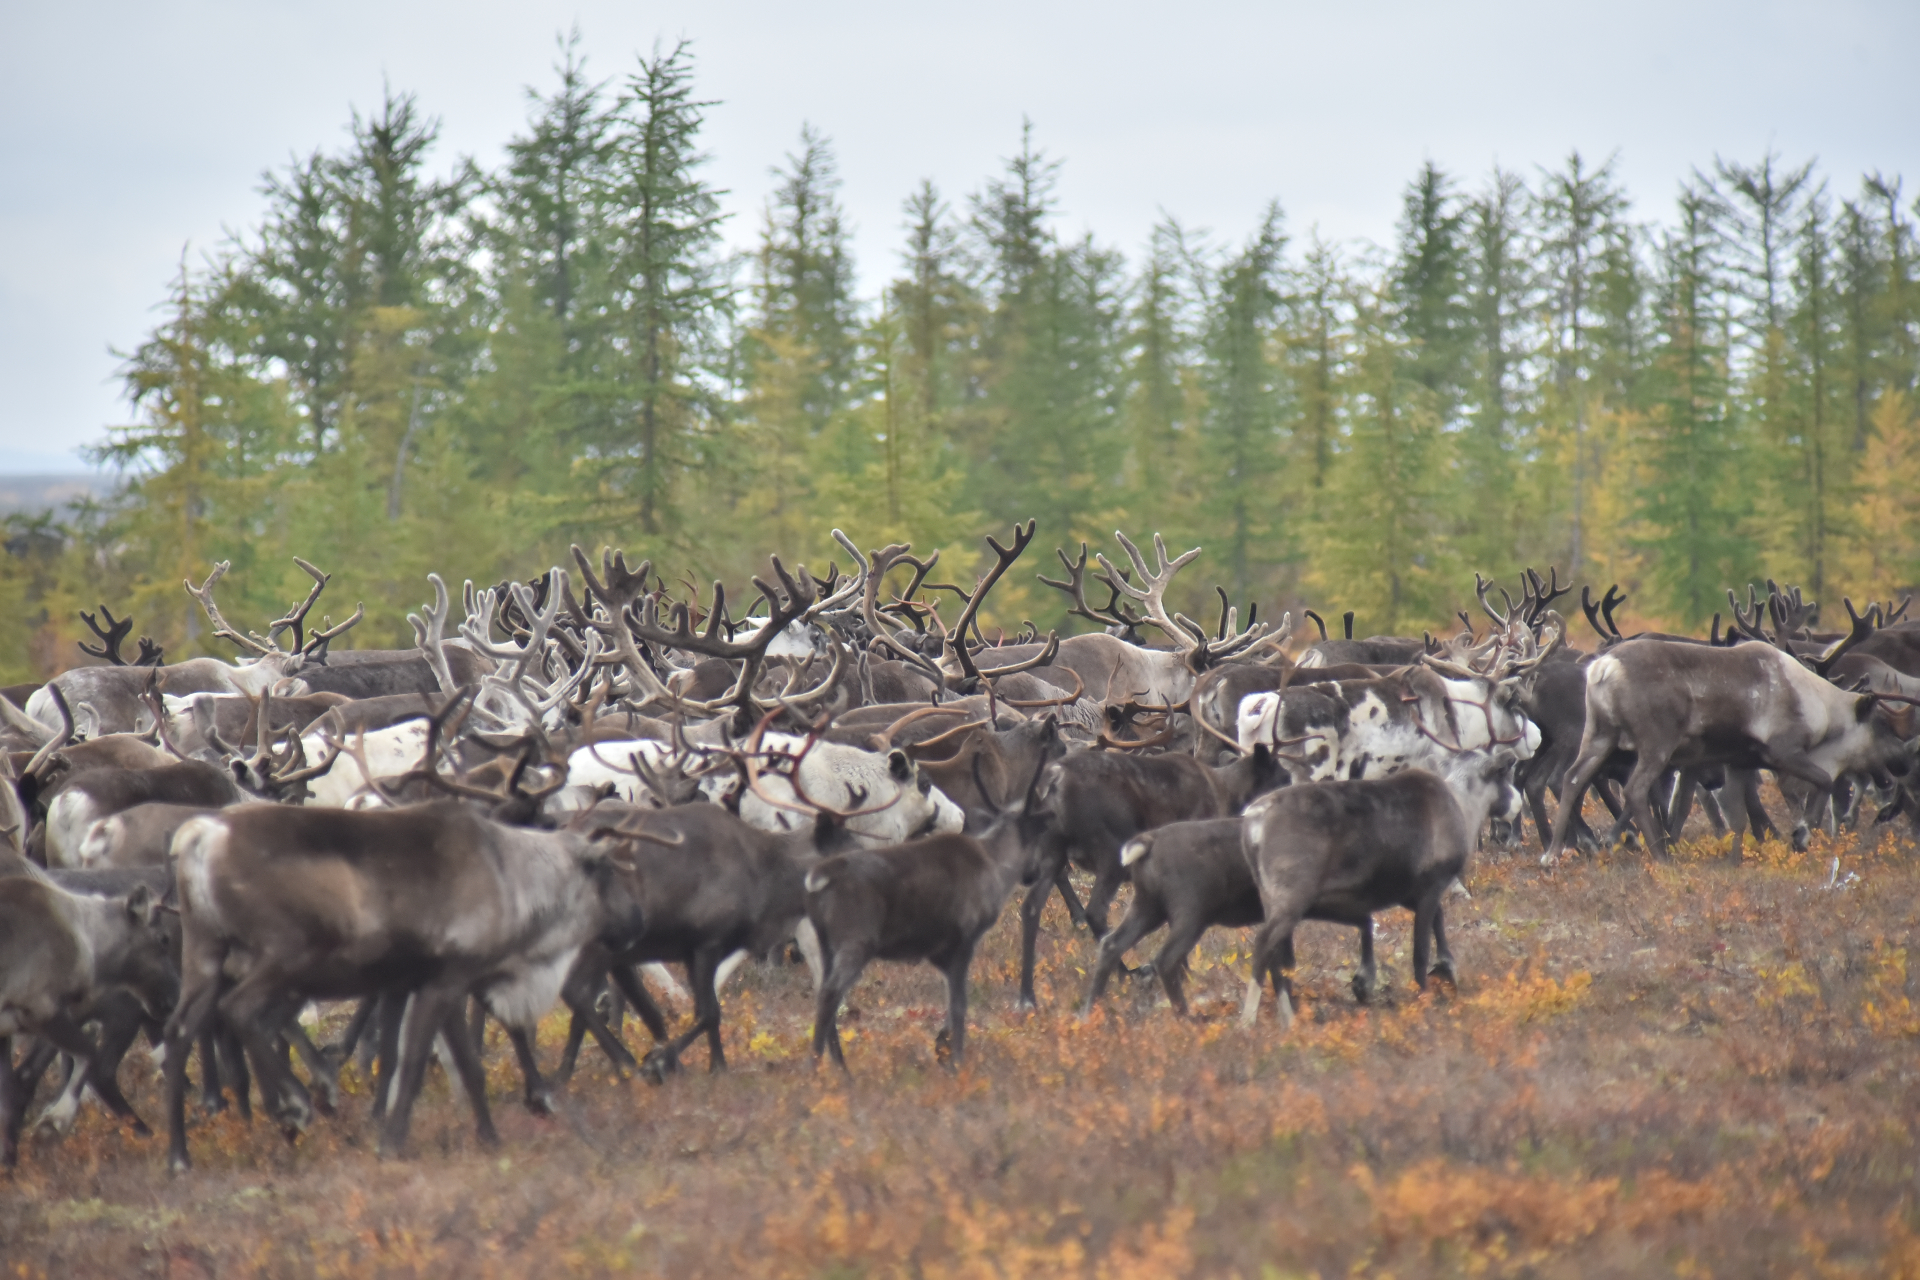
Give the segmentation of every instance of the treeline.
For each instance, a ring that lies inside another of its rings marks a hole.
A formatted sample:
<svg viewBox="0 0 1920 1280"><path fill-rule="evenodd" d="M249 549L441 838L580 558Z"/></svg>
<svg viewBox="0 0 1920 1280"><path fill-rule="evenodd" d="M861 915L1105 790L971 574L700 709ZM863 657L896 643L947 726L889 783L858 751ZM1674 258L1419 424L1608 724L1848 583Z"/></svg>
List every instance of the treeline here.
<svg viewBox="0 0 1920 1280"><path fill-rule="evenodd" d="M1663 220L1639 220L1611 165L1574 154L1556 169L1464 181L1429 162L1407 186L1392 246L1342 245L1291 232L1276 202L1242 243L1220 243L1168 219L1131 260L1114 245L1060 236L1052 221L1059 167L1026 131L1004 169L958 197L924 183L904 199L900 259L877 293L859 296L831 140L804 125L764 205L756 252L741 258L723 247L721 196L703 176L702 101L686 44L596 82L572 44L500 167L434 166L435 122L403 94L352 120L350 142L267 175L265 218L199 264L183 262L164 318L124 364L138 423L113 430L97 457L127 469L124 491L60 529L16 527L0 576L0 668L67 665L74 610L104 598L182 655L198 643L182 579L231 558L230 612L265 619L303 591L295 553L338 573L335 595L367 599L359 643L410 643L401 619L429 570L489 580L563 563L567 543L620 545L676 576L743 581L770 550L824 571L837 524L866 546L911 539L969 585L980 533L1037 515L1044 547L1105 539L1116 526L1208 548L1198 573L1264 608L1356 609L1365 632L1432 626L1469 601L1472 575L1550 565L1627 588L1639 617L1698 626L1733 584L1772 575L1835 605L1841 592L1884 597L1920 581L1920 291L1913 214L1898 180L1874 173L1849 190L1773 155L1697 170ZM1019 574L995 595L1004 621L1059 624L1066 601Z"/></svg>

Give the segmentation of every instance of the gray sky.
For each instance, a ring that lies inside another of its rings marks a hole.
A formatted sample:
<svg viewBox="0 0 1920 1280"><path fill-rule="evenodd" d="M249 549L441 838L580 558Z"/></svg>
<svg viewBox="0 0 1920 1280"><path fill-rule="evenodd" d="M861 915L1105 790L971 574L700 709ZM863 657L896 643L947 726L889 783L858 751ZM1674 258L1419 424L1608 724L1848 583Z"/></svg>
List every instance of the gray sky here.
<svg viewBox="0 0 1920 1280"><path fill-rule="evenodd" d="M1615 151L1639 217L1663 217L1681 178L1716 155L1756 161L1770 145L1792 163L1816 155L1839 193L1851 194L1865 169L1920 176L1920 124L1912 76L1920 9L1912 0L1710 3L1227 3L1070 5L992 0L935 6L709 0L706 4L466 3L119 0L76 6L7 0L0 20L0 471L77 469L76 449L127 418L109 347L131 348L151 324L184 247L197 254L258 218L260 171L344 138L350 108L377 105L384 77L443 121L439 166L464 153L489 163L525 118L524 86L549 87L557 33L578 23L593 75L625 74L635 50L684 35L694 40L701 94L722 102L709 115L710 178L731 191L732 239L750 242L776 165L809 120L836 145L864 288L895 268L902 197L927 176L958 204L1016 148L1023 113L1046 152L1064 159L1060 227L1136 253L1161 210L1229 239L1246 234L1267 199L1281 200L1294 236L1387 239L1401 189L1426 157L1472 182L1496 162L1530 175L1576 148L1598 160Z"/></svg>

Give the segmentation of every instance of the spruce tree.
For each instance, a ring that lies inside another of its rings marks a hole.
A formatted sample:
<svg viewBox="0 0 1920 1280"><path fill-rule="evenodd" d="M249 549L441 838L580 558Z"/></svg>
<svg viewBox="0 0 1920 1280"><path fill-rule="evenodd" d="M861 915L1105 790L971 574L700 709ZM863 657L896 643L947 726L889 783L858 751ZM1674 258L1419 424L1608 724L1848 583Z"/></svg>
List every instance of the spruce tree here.
<svg viewBox="0 0 1920 1280"><path fill-rule="evenodd" d="M1431 393L1433 405L1443 422L1451 424L1460 403L1465 399L1470 378L1471 315L1467 301L1468 246L1466 240L1467 211L1452 191L1452 180L1429 160L1403 195L1396 257L1390 271L1399 326L1409 345L1409 375Z"/></svg>
<svg viewBox="0 0 1920 1280"><path fill-rule="evenodd" d="M1178 222L1168 218L1153 227L1145 261L1133 291L1126 341L1129 353L1124 415L1128 454L1128 516L1167 533L1170 539L1187 543L1207 523L1206 496L1198 487L1204 464L1196 454L1196 426L1205 402L1196 374L1198 342L1207 320L1210 268Z"/></svg>
<svg viewBox="0 0 1920 1280"><path fill-rule="evenodd" d="M684 474L722 451L712 420L717 406L700 372L719 357L716 348L731 301L730 278L719 252L720 192L702 180L699 135L709 103L694 96L691 46L684 40L664 54L657 49L629 76L614 126L610 202L620 212L609 232L614 292L615 327L623 360L612 373L620 388L621 408L589 455L599 480L598 511L608 522L631 518L649 543L671 530L684 537L698 531L675 519Z"/></svg>
<svg viewBox="0 0 1920 1280"><path fill-rule="evenodd" d="M1207 522L1223 541L1223 558L1234 598L1245 599L1257 571L1276 567L1288 559L1285 525L1292 508L1276 483L1281 461L1280 429L1286 392L1274 349L1280 304L1279 275L1285 244L1280 207L1272 202L1243 249L1224 264L1214 291L1205 342L1207 410L1203 420L1202 488L1213 517Z"/></svg>

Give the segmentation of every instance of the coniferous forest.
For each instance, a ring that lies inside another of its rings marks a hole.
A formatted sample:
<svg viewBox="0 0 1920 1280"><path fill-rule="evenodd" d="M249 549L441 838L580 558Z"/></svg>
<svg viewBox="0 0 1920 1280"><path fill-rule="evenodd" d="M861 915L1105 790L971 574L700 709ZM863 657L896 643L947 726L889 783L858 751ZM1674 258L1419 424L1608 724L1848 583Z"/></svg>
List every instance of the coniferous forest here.
<svg viewBox="0 0 1920 1280"><path fill-rule="evenodd" d="M896 259L863 267L880 288L858 292L831 137L799 124L747 256L724 247L720 195L703 176L705 99L693 47L664 45L599 79L570 45L495 169L442 153L429 105L401 92L352 117L347 139L265 174L266 213L209 254L184 257L154 328L123 352L132 423L109 431L96 459L122 468L123 488L65 521L14 519L0 581L0 656L44 674L72 662L76 609L109 600L179 656L203 647L182 581L230 559L232 608L266 617L305 588L293 554L322 563L370 607L359 645L410 644L392 629L432 568L489 581L564 563L567 544L617 545L687 577L743 582L771 549L825 571L838 525L864 546L897 540L946 549L963 574L982 531L1037 515L1044 546L1102 542L1117 525L1208 549L1200 573L1243 601L1357 611L1362 634L1432 627L1471 600L1474 571L1509 577L1525 564L1623 587L1638 619L1699 627L1733 584L1773 577L1822 600L1891 596L1920 582L1920 291L1912 198L1895 175L1828 175L1804 157L1706 157L1674 196L1624 191L1609 157L1571 154L1553 168L1468 174L1432 162L1408 177L1391 245L1329 243L1288 224L1284 173L1245 241L1220 243L1166 220L1139 246L1062 237L1052 219L1063 162L1030 126L971 191L903 191ZM995 596L1001 622L1060 625L1066 600L1021 574Z"/></svg>

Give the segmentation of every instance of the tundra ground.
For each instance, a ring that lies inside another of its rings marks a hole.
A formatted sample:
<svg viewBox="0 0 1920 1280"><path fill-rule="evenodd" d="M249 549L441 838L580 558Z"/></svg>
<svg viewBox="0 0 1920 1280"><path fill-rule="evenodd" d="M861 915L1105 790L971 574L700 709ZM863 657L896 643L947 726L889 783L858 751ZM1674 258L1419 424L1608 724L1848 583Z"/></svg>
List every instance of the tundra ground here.
<svg viewBox="0 0 1920 1280"><path fill-rule="evenodd" d="M852 1080L811 1066L805 969L755 969L726 998L731 1072L709 1078L701 1049L664 1089L616 1079L590 1047L560 1119L538 1120L521 1110L510 1052L490 1042L489 1071L504 1146L484 1151L436 1068L415 1119L411 1159L376 1161L364 1087L291 1146L265 1120L196 1119L193 1174L167 1177L161 1137L139 1140L90 1107L71 1136L30 1140L15 1178L0 1178L0 1276L503 1276L647 1273L681 1276L1166 1276L1171 1275L1920 1276L1920 859L1904 838L1816 840L1806 855L1772 843L1733 868L1704 840L1655 867L1631 850L1542 872L1531 856L1481 855L1447 912L1462 975L1458 992L1417 995L1408 975L1409 916L1382 917L1383 996L1370 1008L1352 1002L1353 932L1311 923L1301 929L1301 1019L1283 1036L1268 997L1257 1031L1235 1024L1249 934L1211 933L1194 961L1195 1023L1178 1022L1150 984L1124 982L1090 1021L1073 1017L1095 947L1053 904L1041 945L1039 1015L1015 1012L1019 922L1011 905L976 959L970 1061L951 1074L933 1056L944 988L933 969L874 965L854 992L846 1025ZM149 1123L163 1120L156 1073L136 1050L124 1080ZM565 1031L559 1016L542 1029L549 1063Z"/></svg>

